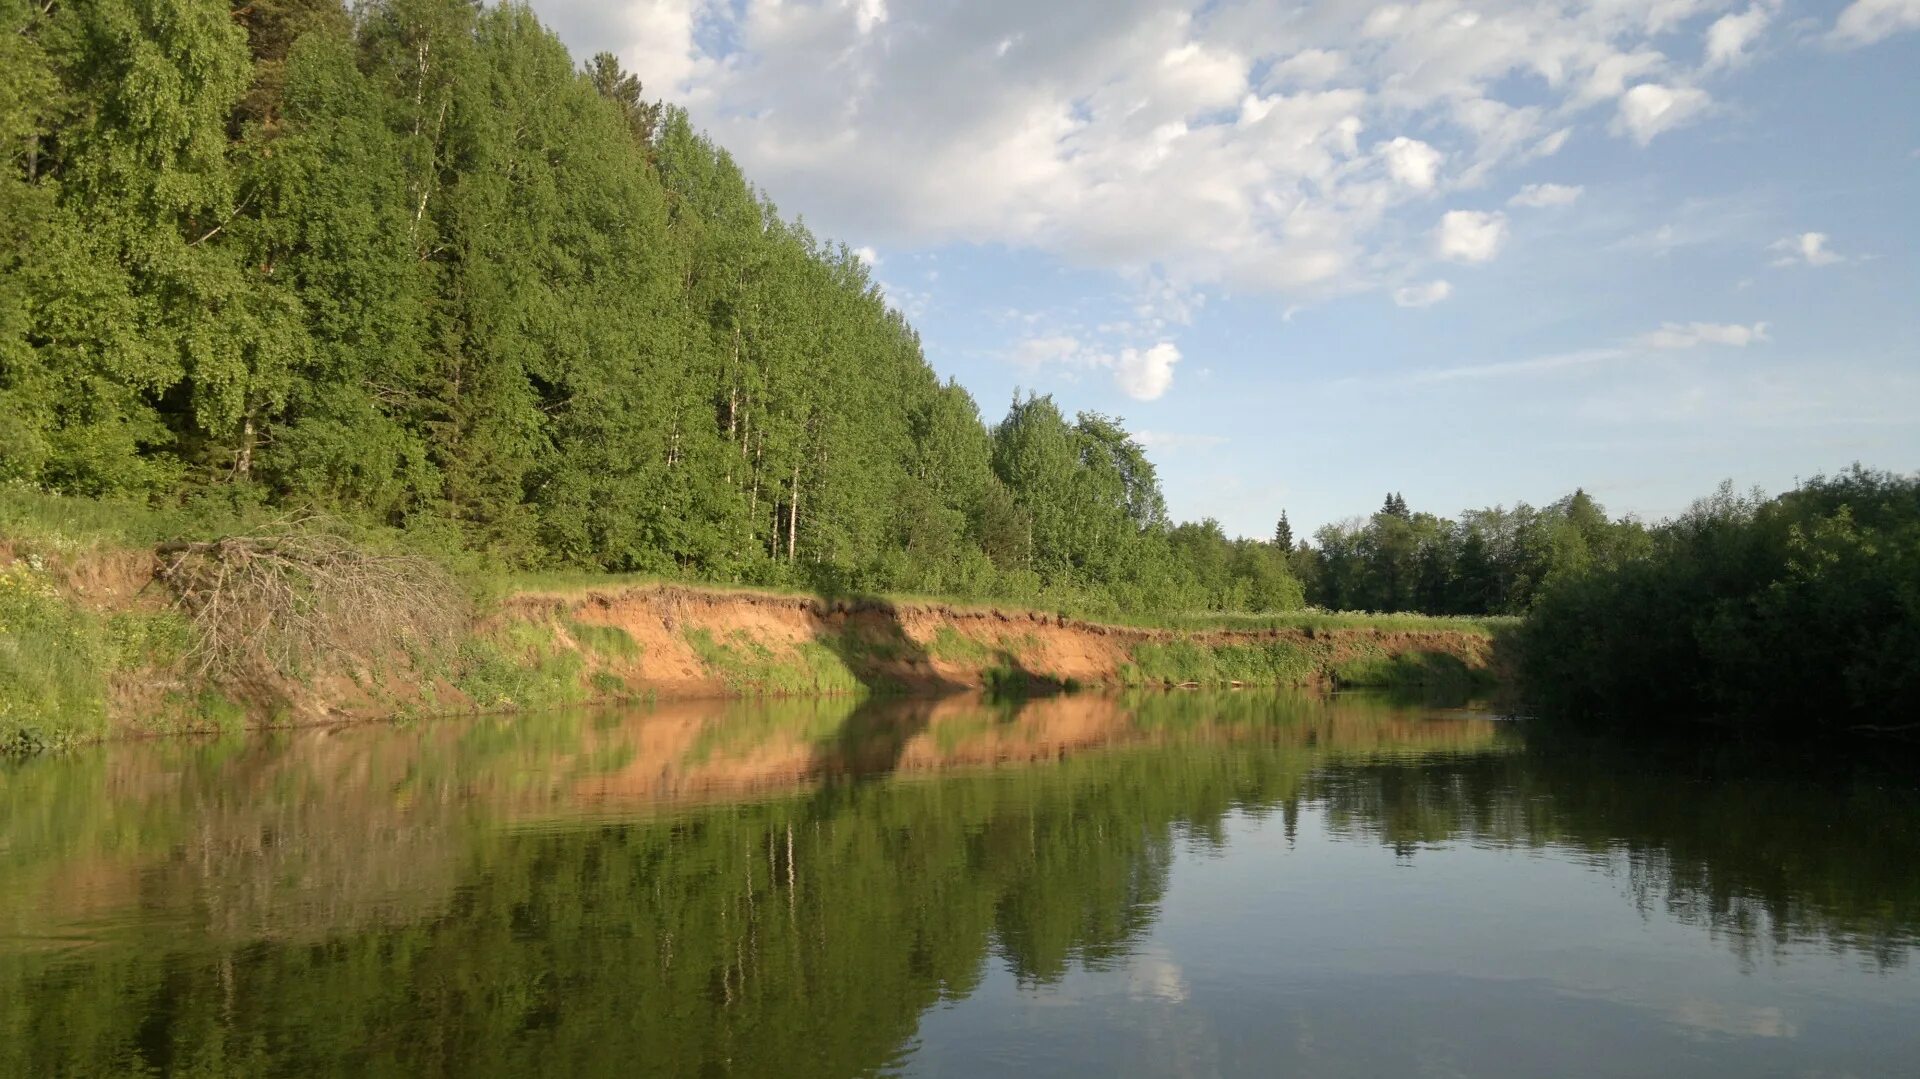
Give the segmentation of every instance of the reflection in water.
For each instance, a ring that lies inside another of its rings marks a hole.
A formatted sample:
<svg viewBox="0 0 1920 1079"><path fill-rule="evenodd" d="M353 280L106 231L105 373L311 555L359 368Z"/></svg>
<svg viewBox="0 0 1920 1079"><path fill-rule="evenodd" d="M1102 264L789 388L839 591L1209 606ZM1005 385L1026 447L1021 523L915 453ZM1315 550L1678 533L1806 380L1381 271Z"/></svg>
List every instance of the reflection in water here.
<svg viewBox="0 0 1920 1079"><path fill-rule="evenodd" d="M1908 965L1920 919L1920 802L1911 788L1852 773L1787 778L1756 763L1571 740L1478 715L1354 698L1161 694L1046 698L1018 706L968 701L746 703L277 734L227 742L131 744L0 768L0 1074L347 1072L357 1074L847 1074L949 1066L1075 1071L1142 1030L1160 1033L1114 1070L1265 1070L1228 1052L1236 1040L1333 1071L1478 1061L1476 1038L1507 1044L1517 1023L1551 1029L1538 995L1506 975L1463 991L1449 948L1485 914L1491 950L1544 924L1567 949L1633 949L1633 936L1676 926L1747 965L1839 953L1871 995L1920 1003ZM1807 1041L1824 1027L1727 991L1661 1003L1660 1028L1713 1042ZM1538 905L1537 859L1573 868L1569 903L1603 890L1618 924L1564 923ZM1339 1023L1396 1000L1386 1021L1406 1033L1407 1061L1377 1060L1365 1034L1340 1044ZM1621 995L1598 959L1557 975L1555 999ZM1220 959L1197 964L1174 945L1189 923L1235 934ZM1340 1022L1286 1002L1288 978L1348 1001ZM1420 978L1368 975L1382 925ZM1296 967L1234 975L1234 954L1287 953ZM1547 962L1515 943L1510 968L1540 978ZM1590 1007L1581 1018L1585 1035L1628 1019ZM1448 1024L1466 993L1487 1006L1481 1019ZM1302 1025L1280 1043L1276 1014Z"/></svg>

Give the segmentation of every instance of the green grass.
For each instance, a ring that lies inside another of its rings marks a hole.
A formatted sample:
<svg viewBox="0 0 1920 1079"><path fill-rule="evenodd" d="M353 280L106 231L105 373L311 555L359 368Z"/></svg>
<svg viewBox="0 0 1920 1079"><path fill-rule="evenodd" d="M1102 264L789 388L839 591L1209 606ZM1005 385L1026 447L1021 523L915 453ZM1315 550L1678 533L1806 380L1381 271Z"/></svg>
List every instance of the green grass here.
<svg viewBox="0 0 1920 1079"><path fill-rule="evenodd" d="M933 659L959 664L984 664L992 658L992 652L986 646L960 633L951 626L942 625L937 630L933 639L927 646L927 652Z"/></svg>
<svg viewBox="0 0 1920 1079"><path fill-rule="evenodd" d="M683 635L704 665L733 691L747 696L856 693L871 688L847 663L845 656L856 655L871 644L849 637L841 638L839 650L821 642L802 642L784 655L738 631L724 641L716 640L707 629L687 629Z"/></svg>
<svg viewBox="0 0 1920 1079"><path fill-rule="evenodd" d="M567 632L586 651L604 660L623 662L631 662L640 658L643 651L642 646L621 627L587 623L569 619L566 623Z"/></svg>
<svg viewBox="0 0 1920 1079"><path fill-rule="evenodd" d="M1358 658L1339 665L1332 671L1335 684L1343 688L1382 688L1397 689L1416 688L1452 691L1462 691L1484 684L1487 679L1486 672L1473 669L1457 657L1447 653L1419 652L1388 656L1383 654Z"/></svg>
<svg viewBox="0 0 1920 1079"><path fill-rule="evenodd" d="M468 697L476 711L544 709L580 703L587 698L585 655L561 646L546 624L511 620L492 633L467 639L458 649L450 682Z"/></svg>
<svg viewBox="0 0 1920 1079"><path fill-rule="evenodd" d="M69 602L58 592L49 576L24 562L0 568L0 752L24 752L63 747L102 736L106 728L106 675L115 661L115 648L101 620Z"/></svg>
<svg viewBox="0 0 1920 1079"><path fill-rule="evenodd" d="M1143 616L1137 619L1123 617L1120 624L1191 631L1221 630L1234 631L1298 630L1376 630L1392 632L1458 632L1489 636L1496 635L1518 625L1521 620L1516 616L1460 616L1378 612L1336 611L1309 608L1298 611L1254 614L1211 612Z"/></svg>
<svg viewBox="0 0 1920 1079"><path fill-rule="evenodd" d="M1311 653L1293 643L1284 641L1258 641L1212 646L1191 640L1176 640L1162 643L1148 642L1134 646L1131 663L1122 671L1124 680L1132 684L1159 683L1217 685L1233 682L1275 686L1301 686L1314 680L1319 669Z"/></svg>

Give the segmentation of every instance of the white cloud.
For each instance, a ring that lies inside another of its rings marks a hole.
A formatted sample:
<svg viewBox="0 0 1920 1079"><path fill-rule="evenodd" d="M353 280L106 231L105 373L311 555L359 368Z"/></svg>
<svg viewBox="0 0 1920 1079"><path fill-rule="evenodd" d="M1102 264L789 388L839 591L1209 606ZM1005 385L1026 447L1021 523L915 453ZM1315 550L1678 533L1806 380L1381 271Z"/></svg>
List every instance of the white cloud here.
<svg viewBox="0 0 1920 1079"><path fill-rule="evenodd" d="M1771 7L1756 4L1742 13L1724 15L1709 26L1705 40L1706 49L1705 68L1710 69L1738 66L1748 58L1748 49L1762 34L1771 20L1773 12Z"/></svg>
<svg viewBox="0 0 1920 1079"><path fill-rule="evenodd" d="M1163 396L1172 385L1174 366L1182 360L1178 350L1172 343L1162 342L1144 350L1127 349L1122 352L1115 367L1115 382L1128 396L1141 401L1151 401Z"/></svg>
<svg viewBox="0 0 1920 1079"><path fill-rule="evenodd" d="M1434 189L1443 155L1428 143L1402 136L1376 146L1376 151L1385 159L1389 175L1397 182L1418 191L1428 191Z"/></svg>
<svg viewBox="0 0 1920 1079"><path fill-rule="evenodd" d="M1620 99L1618 111L1612 129L1615 133L1628 135L1642 145L1646 145L1657 135L1690 122L1709 107L1712 99L1706 92L1693 87L1664 85L1656 83L1641 83L1626 91Z"/></svg>
<svg viewBox="0 0 1920 1079"><path fill-rule="evenodd" d="M1900 32L1920 29L1920 0L1856 0L1839 15L1830 39L1843 47L1854 47L1872 44Z"/></svg>
<svg viewBox="0 0 1920 1079"><path fill-rule="evenodd" d="M863 245L852 249L852 253L866 266L870 269L878 266L881 260L875 249L871 246Z"/></svg>
<svg viewBox="0 0 1920 1079"><path fill-rule="evenodd" d="M1066 372L1069 379L1077 377L1077 372L1092 370L1110 370L1116 385L1131 398L1142 401L1151 401L1163 396L1172 385L1175 367L1183 357L1173 343L1164 341L1147 348L1125 348L1116 353L1087 343L1070 334L1049 334L1025 338L1016 345L1009 356L1011 362L1035 374L1048 370Z"/></svg>
<svg viewBox="0 0 1920 1079"><path fill-rule="evenodd" d="M1452 288L1448 280L1438 279L1424 284L1405 286L1394 291L1393 300L1398 306L1416 308L1427 307L1440 302L1450 296Z"/></svg>
<svg viewBox="0 0 1920 1079"><path fill-rule="evenodd" d="M869 34L879 25L887 20L887 7L886 0L853 0L853 7L856 26L861 34Z"/></svg>
<svg viewBox="0 0 1920 1079"><path fill-rule="evenodd" d="M1399 280L1422 253L1402 239L1432 191L1494 184L1514 166L1557 152L1577 129L1611 126L1643 142L1707 112L1706 91L1679 84L1683 68L1661 51L1682 32L1696 40L1738 0L1490 0L1469 10L1455 0L1415 0L1372 10L1333 0L1087 0L936 2L932 0L617 0L533 0L579 55L612 46L653 92L681 103L789 213L803 213L815 230L891 250L956 241L1036 251L1078 266L1158 275L1187 289L1282 293L1292 304Z"/></svg>
<svg viewBox="0 0 1920 1079"><path fill-rule="evenodd" d="M1787 267L1798 265L1817 267L1829 265L1845 261L1844 257L1828 248L1830 237L1823 232L1807 232L1784 238L1770 245L1768 249L1782 253L1770 263L1776 267Z"/></svg>
<svg viewBox="0 0 1920 1079"><path fill-rule="evenodd" d="M1507 233L1507 220L1504 213L1456 210L1444 214L1434 232L1435 251L1441 258L1464 263L1479 263L1492 260L1503 246Z"/></svg>
<svg viewBox="0 0 1920 1079"><path fill-rule="evenodd" d="M1289 85L1316 88L1330 83L1347 68L1346 58L1340 52L1314 48L1301 51L1275 64L1269 73L1268 83L1275 86Z"/></svg>
<svg viewBox="0 0 1920 1079"><path fill-rule="evenodd" d="M1532 156L1545 157L1557 154L1571 136L1572 128L1561 128L1542 138L1535 146L1532 152Z"/></svg>
<svg viewBox="0 0 1920 1079"><path fill-rule="evenodd" d="M1509 200L1509 206L1532 208L1542 208L1568 205L1576 201L1584 192L1584 187L1577 185L1566 185L1551 183L1528 184Z"/></svg>
<svg viewBox="0 0 1920 1079"><path fill-rule="evenodd" d="M1657 349L1685 349L1707 344L1740 347L1769 341L1768 324L1764 322L1748 325L1694 322L1683 324L1669 322L1637 339L1642 346Z"/></svg>
<svg viewBox="0 0 1920 1079"><path fill-rule="evenodd" d="M1100 359L1085 348L1077 338L1069 335L1046 335L1023 339L1015 347L1010 358L1016 365L1032 370L1050 366L1082 367L1101 363Z"/></svg>

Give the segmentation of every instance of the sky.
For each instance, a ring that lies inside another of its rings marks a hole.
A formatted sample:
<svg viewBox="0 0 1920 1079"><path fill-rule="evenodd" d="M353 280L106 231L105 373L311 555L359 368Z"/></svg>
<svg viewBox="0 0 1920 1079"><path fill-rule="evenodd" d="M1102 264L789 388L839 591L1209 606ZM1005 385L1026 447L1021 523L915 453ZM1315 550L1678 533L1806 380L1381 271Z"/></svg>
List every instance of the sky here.
<svg viewBox="0 0 1920 1079"><path fill-rule="evenodd" d="M1298 532L1372 511L1395 490L1418 512L1550 501L1583 486L1613 513L1663 519L1724 481L1774 492L1856 462L1907 473L1920 468L1920 0L1641 0L1372 3L1140 0L531 0L578 58L613 50L654 95L685 106L786 214L857 251L921 334L929 363L968 388L992 423L1019 389L1052 394L1063 410L1117 414L1150 450L1176 518L1216 517L1230 534L1267 536L1284 508Z"/></svg>

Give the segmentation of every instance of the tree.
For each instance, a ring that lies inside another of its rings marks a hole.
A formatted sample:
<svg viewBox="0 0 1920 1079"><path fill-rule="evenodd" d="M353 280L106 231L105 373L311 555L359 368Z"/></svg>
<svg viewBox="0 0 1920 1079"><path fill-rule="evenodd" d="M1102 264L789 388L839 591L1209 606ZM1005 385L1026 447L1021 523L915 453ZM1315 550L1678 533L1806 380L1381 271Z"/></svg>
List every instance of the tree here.
<svg viewBox="0 0 1920 1079"><path fill-rule="evenodd" d="M1275 530L1273 541L1275 547L1284 552L1292 552L1294 545L1294 535L1286 512L1283 510Z"/></svg>
<svg viewBox="0 0 1920 1079"><path fill-rule="evenodd" d="M644 101L642 83L637 76L622 70L618 58L611 52L602 51L594 55L586 65L587 76L596 91L617 105L634 139L644 146L651 146L663 112L661 103Z"/></svg>

